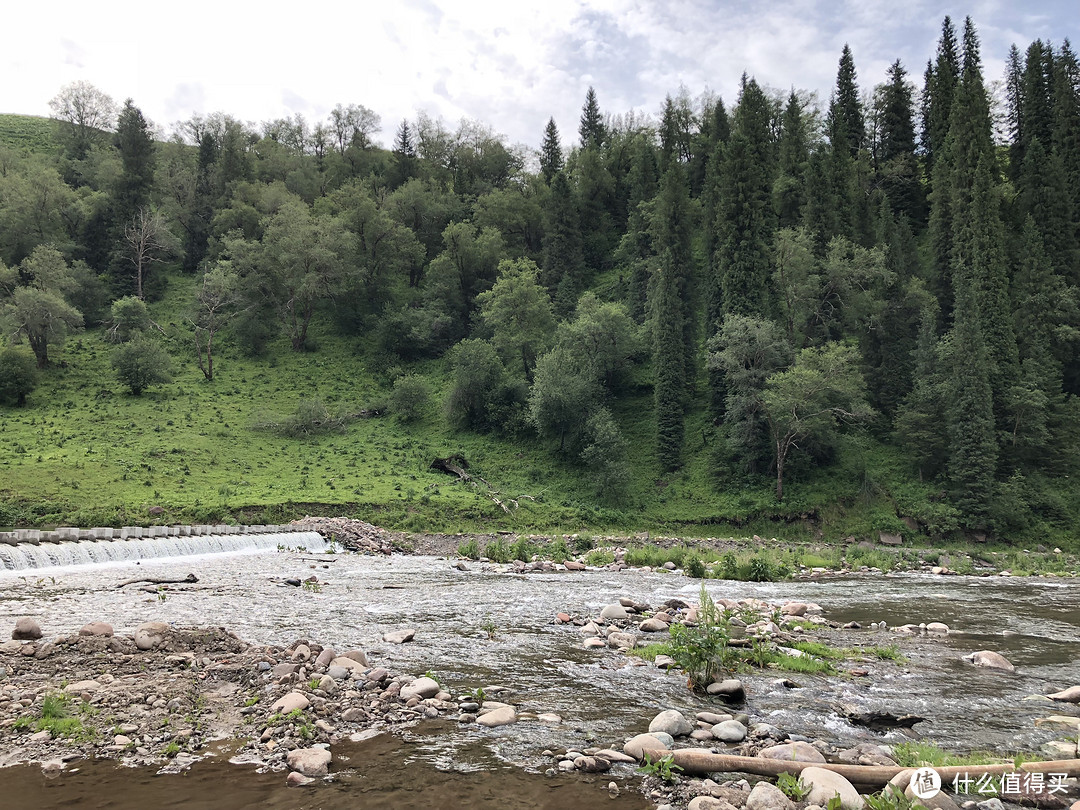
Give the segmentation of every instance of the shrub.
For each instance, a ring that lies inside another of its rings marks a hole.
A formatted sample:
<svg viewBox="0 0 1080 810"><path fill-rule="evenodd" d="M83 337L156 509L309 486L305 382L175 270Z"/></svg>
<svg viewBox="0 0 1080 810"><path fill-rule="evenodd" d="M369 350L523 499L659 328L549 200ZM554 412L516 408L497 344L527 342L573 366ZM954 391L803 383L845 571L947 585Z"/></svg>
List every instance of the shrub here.
<svg viewBox="0 0 1080 810"><path fill-rule="evenodd" d="M21 407L25 405L27 397L37 385L38 376L35 358L30 354L14 348L9 348L0 353L0 403Z"/></svg>
<svg viewBox="0 0 1080 810"><path fill-rule="evenodd" d="M172 382L172 378L170 373L171 359L166 350L156 341L142 333L138 333L114 352L112 356L112 366L120 382L129 387L132 394L138 396L150 385Z"/></svg>
<svg viewBox="0 0 1080 810"><path fill-rule="evenodd" d="M420 420L427 412L431 397L431 387L424 378L414 374L400 377L395 381L389 402L390 410L401 422L410 423Z"/></svg>

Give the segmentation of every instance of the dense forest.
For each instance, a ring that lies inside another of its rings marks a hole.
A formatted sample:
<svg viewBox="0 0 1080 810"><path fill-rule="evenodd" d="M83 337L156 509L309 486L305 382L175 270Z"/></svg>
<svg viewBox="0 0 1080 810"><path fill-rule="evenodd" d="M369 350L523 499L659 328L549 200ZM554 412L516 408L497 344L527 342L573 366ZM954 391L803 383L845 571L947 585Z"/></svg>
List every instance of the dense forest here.
<svg viewBox="0 0 1080 810"><path fill-rule="evenodd" d="M575 496L649 522L640 487L695 486L701 499L737 491L756 493L738 516L823 517L821 504L798 499L798 487L827 479L836 500L876 502L875 528L957 537L1073 537L1080 501L1068 482L1080 456L1080 63L1068 42L1013 46L998 99L983 71L976 28L947 19L919 84L898 60L873 90L859 86L854 54L845 46L827 105L805 91L774 92L744 74L735 99L670 95L656 116L605 113L591 87L573 133L549 120L538 152L506 143L482 123L465 120L454 130L422 113L397 125L390 149L376 144L380 116L359 104L335 107L328 120L312 124L299 116L251 126L223 113L193 117L158 136L131 98L121 106L88 83L70 84L52 102L55 130L37 137L9 126L0 149L0 320L10 344L0 355L0 419L40 408L49 377L77 359L63 354L65 337L98 334L129 397L169 382L168 366L197 368L207 398L229 356L272 372L284 352L313 363L344 346L385 384L381 407L418 431L434 419L447 431L533 447L583 484ZM358 417L311 400L289 418L296 434ZM155 316L155 305L171 299L171 324Z"/></svg>

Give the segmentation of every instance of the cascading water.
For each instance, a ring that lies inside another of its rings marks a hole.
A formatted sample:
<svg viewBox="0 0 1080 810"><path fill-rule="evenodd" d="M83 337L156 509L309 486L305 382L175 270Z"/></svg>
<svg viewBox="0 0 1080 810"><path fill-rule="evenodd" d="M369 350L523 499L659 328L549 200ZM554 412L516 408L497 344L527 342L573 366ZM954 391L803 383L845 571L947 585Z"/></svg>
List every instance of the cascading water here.
<svg viewBox="0 0 1080 810"><path fill-rule="evenodd" d="M256 552L284 548L295 550L304 549L314 552L326 551L327 543L319 533L311 531L290 531L235 534L217 534L147 537L107 540L67 540L59 542L0 544L0 577L6 574L43 573L50 569L99 564L119 563L151 559L158 560L212 554Z"/></svg>

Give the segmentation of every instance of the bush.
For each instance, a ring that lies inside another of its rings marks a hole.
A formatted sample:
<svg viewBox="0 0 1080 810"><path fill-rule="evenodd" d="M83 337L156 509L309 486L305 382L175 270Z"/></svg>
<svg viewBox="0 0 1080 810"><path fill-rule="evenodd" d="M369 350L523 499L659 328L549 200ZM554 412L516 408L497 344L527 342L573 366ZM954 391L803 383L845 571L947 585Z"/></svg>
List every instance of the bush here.
<svg viewBox="0 0 1080 810"><path fill-rule="evenodd" d="M138 396L150 385L171 382L172 378L170 373L171 357L161 345L143 333L138 333L112 354L112 366L120 382L128 386L133 395Z"/></svg>
<svg viewBox="0 0 1080 810"><path fill-rule="evenodd" d="M0 353L0 403L21 407L25 405L27 397L37 385L38 376L35 358L29 353L13 348L9 348Z"/></svg>
<svg viewBox="0 0 1080 810"><path fill-rule="evenodd" d="M109 317L110 325L107 331L107 337L111 342L122 343L126 342L150 328L151 321L147 307L144 301L134 296L126 296L119 299L112 304Z"/></svg>
<svg viewBox="0 0 1080 810"><path fill-rule="evenodd" d="M349 418L346 414L331 412L319 398L301 401L293 413L281 419L262 419L255 424L255 429L268 430L288 438L308 438L333 432L345 432Z"/></svg>
<svg viewBox="0 0 1080 810"><path fill-rule="evenodd" d="M389 402L390 410L401 422L410 423L420 420L428 410L431 397L431 387L424 378L414 374L400 377L395 381Z"/></svg>

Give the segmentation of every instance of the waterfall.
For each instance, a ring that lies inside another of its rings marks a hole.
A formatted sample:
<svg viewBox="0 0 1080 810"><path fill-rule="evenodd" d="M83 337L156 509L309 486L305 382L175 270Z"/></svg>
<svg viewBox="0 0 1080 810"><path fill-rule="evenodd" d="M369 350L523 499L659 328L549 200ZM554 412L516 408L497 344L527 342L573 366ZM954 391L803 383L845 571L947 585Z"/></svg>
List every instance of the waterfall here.
<svg viewBox="0 0 1080 810"><path fill-rule="evenodd" d="M279 530L259 531L260 527L250 527L243 533L178 533L161 536L129 537L121 539L101 539L91 538L48 541L13 542L11 536L0 541L0 576L5 572L41 571L51 568L113 563L223 553L247 553L276 550L280 548L321 552L326 550L328 544L318 532L301 530L282 531L279 527L265 527Z"/></svg>

